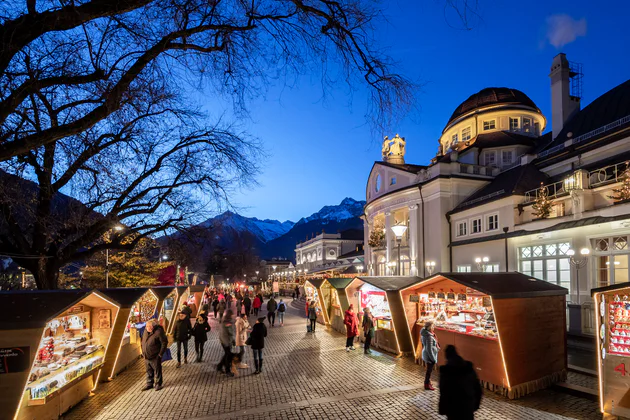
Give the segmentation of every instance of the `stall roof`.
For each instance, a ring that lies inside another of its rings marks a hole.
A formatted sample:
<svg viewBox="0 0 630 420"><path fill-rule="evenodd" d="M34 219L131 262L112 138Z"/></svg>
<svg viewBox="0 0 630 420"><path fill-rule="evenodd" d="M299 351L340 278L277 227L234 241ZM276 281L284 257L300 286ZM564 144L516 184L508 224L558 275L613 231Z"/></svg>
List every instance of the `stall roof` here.
<svg viewBox="0 0 630 420"><path fill-rule="evenodd" d="M159 287L153 287L152 289L155 293L157 295L158 299L164 299L175 289L174 286L161 286Z"/></svg>
<svg viewBox="0 0 630 420"><path fill-rule="evenodd" d="M207 285L201 284L197 284L195 285L190 285L189 288L191 292L202 292L205 290L206 286Z"/></svg>
<svg viewBox="0 0 630 420"><path fill-rule="evenodd" d="M57 290L53 291L32 291L10 292L0 292L0 330L39 328L45 326L46 322L63 312L83 299L90 294L90 290Z"/></svg>
<svg viewBox="0 0 630 420"><path fill-rule="evenodd" d="M140 299L150 289L137 287L135 288L116 288L100 289L99 291L106 296L112 299L122 307L126 308L130 307Z"/></svg>
<svg viewBox="0 0 630 420"><path fill-rule="evenodd" d="M604 292L621 289L626 288L630 288L630 282L622 282L624 283L620 283L612 285L591 289L591 295L593 295L596 293Z"/></svg>
<svg viewBox="0 0 630 420"><path fill-rule="evenodd" d="M378 277L367 276L363 277L356 277L363 281L385 291L396 291L400 290L417 283L421 282L423 279L419 277L415 276L400 276Z"/></svg>
<svg viewBox="0 0 630 420"><path fill-rule="evenodd" d="M540 296L566 295L568 293L567 289L543 280L537 279L521 273L515 272L491 273L438 273L424 280L423 283L440 277L440 276L491 296L496 299L513 298L524 298Z"/></svg>
<svg viewBox="0 0 630 420"><path fill-rule="evenodd" d="M326 279L309 279L305 281L307 281L313 285L313 286L317 288L321 287L321 286L325 280Z"/></svg>
<svg viewBox="0 0 630 420"><path fill-rule="evenodd" d="M330 278L326 280L331 284L332 288L344 290L354 279L352 278Z"/></svg>
<svg viewBox="0 0 630 420"><path fill-rule="evenodd" d="M176 286L177 293L181 296L188 288L187 286Z"/></svg>

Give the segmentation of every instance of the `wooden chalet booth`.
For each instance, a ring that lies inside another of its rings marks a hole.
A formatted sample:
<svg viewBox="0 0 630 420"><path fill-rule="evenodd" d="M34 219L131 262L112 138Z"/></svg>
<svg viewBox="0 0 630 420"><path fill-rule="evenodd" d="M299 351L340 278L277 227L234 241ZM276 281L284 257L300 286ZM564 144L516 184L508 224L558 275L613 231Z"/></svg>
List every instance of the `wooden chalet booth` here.
<svg viewBox="0 0 630 420"><path fill-rule="evenodd" d="M369 307L375 320L375 335L372 342L372 346L397 355L412 354L413 348L406 321L403 304L401 299L400 290L420 281L419 277L396 276L388 277L366 277L356 277L346 288L346 294L350 304L352 304L359 319L360 339L364 342L364 335L360 325L364 308Z"/></svg>
<svg viewBox="0 0 630 420"><path fill-rule="evenodd" d="M596 319L599 391L600 399L600 409L605 418L630 418L630 283L626 282L592 290L596 311L595 315Z"/></svg>
<svg viewBox="0 0 630 420"><path fill-rule="evenodd" d="M191 319L197 318L196 317L201 308L206 286L202 284L188 286L188 294L187 301L188 305L192 310ZM180 306L185 301L181 301Z"/></svg>
<svg viewBox="0 0 630 420"><path fill-rule="evenodd" d="M434 321L436 334L441 347L437 363L442 366L446 361L444 350L449 344L455 346L462 357L472 362L483 385L487 388L501 393L509 398L517 398L565 380L567 375L566 326L566 288L519 273L440 273L402 289L400 293L404 305L408 328L405 335L412 337L416 359L421 357L420 331L428 320Z"/></svg>
<svg viewBox="0 0 630 420"><path fill-rule="evenodd" d="M352 282L353 278L327 278L322 284L320 288L325 310L327 314L330 324L335 330L345 334L344 315L349 306L348 300L345 289Z"/></svg>
<svg viewBox="0 0 630 420"><path fill-rule="evenodd" d="M56 419L87 396L96 387L110 341L113 326L119 313L118 305L99 292L83 290L61 290L54 291L0 292L0 417L18 419Z"/></svg>
<svg viewBox="0 0 630 420"><path fill-rule="evenodd" d="M181 309L181 307L184 302L188 302L190 294L188 286L175 286L176 293L176 297L174 301L174 309L168 322L166 331L168 335L172 334L177 316Z"/></svg>
<svg viewBox="0 0 630 420"><path fill-rule="evenodd" d="M159 299L153 289L143 288L112 288L103 290L101 292L120 306L120 313L117 321L113 324L112 343L107 352L102 380L111 380L141 356L141 338L147 321L152 318L156 318Z"/></svg>
<svg viewBox="0 0 630 420"><path fill-rule="evenodd" d="M159 297L167 294L158 302L159 312L159 316L158 318L161 326L167 331L173 319L175 313L178 296L176 287L157 287L153 289Z"/></svg>
<svg viewBox="0 0 630 420"><path fill-rule="evenodd" d="M310 279L305 281L304 286L305 296L306 300L306 304L310 304L310 302L314 300L316 302L316 306L320 309L318 316L317 321L318 322L324 325L329 325L328 316L326 311L321 291L320 289L325 280L326 279Z"/></svg>

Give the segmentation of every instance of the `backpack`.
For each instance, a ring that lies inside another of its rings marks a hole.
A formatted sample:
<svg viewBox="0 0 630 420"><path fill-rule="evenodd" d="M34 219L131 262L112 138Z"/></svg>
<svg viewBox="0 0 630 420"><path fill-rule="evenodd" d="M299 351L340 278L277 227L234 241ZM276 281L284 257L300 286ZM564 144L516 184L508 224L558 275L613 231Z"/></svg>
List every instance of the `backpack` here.
<svg viewBox="0 0 630 420"><path fill-rule="evenodd" d="M285 312L285 306L284 302L283 302L278 305L278 312Z"/></svg>

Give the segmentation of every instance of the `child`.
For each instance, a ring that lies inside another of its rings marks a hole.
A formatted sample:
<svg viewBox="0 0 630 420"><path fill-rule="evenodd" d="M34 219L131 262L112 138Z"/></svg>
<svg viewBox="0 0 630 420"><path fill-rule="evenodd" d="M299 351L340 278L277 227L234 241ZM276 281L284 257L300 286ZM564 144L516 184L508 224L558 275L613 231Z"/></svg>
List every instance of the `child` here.
<svg viewBox="0 0 630 420"><path fill-rule="evenodd" d="M211 329L207 321L207 318L202 315L199 315L196 320L195 324L192 329L192 335L195 341L195 350L197 355L196 362L198 363L202 361L205 342L207 341L207 334Z"/></svg>

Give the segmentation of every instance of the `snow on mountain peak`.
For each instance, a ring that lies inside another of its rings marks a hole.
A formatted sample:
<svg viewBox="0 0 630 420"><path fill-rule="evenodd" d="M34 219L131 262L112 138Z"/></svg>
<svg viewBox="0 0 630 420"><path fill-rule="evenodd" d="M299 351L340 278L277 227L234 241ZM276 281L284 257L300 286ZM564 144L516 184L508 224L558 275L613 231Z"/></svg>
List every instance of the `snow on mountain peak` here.
<svg viewBox="0 0 630 420"><path fill-rule="evenodd" d="M227 211L222 214L205 222L204 225L211 226L219 225L223 227L229 227L237 231L249 231L263 242L267 242L285 234L294 226L293 222L288 220L284 222L268 219L261 220L255 217L249 218L230 211Z"/></svg>
<svg viewBox="0 0 630 420"><path fill-rule="evenodd" d="M296 223L299 224L306 223L313 220L339 221L361 216L363 213L363 208L366 203L365 201L358 201L348 197L343 199L339 205L335 205L325 206L319 211L306 218L301 219Z"/></svg>

